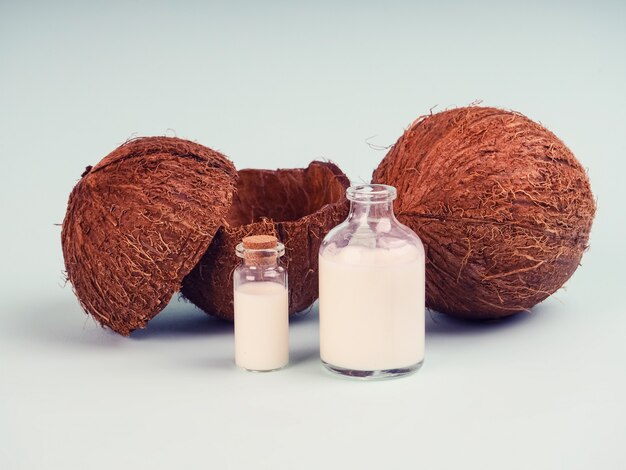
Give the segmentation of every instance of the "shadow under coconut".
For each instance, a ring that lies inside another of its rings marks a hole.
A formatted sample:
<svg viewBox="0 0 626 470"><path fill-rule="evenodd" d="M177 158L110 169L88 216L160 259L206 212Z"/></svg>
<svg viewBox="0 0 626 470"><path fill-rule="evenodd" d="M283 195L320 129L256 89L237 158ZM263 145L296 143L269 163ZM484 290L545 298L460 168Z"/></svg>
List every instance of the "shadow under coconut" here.
<svg viewBox="0 0 626 470"><path fill-rule="evenodd" d="M318 302L316 301L308 308L291 316L289 320L290 326L290 356L289 367L303 364L314 361L319 361L319 321Z"/></svg>
<svg viewBox="0 0 626 470"><path fill-rule="evenodd" d="M138 340L147 340L155 338L166 338L214 335L233 334L233 323L206 314L189 303L173 300L167 307L154 318L148 322L146 328L133 331L130 336L131 339Z"/></svg>
<svg viewBox="0 0 626 470"><path fill-rule="evenodd" d="M147 324L146 328L132 332L129 338L140 340L159 337L192 336L203 336L213 334L234 334L234 323L205 313L190 303L174 299L168 306ZM290 326L317 320L317 309L313 308L315 304L307 309L290 317Z"/></svg>
<svg viewBox="0 0 626 470"><path fill-rule="evenodd" d="M289 317L290 326L297 325L303 323L307 323L310 321L318 321L318 316L317 301L306 309L300 312L294 314Z"/></svg>
<svg viewBox="0 0 626 470"><path fill-rule="evenodd" d="M297 348L291 345L290 352L289 365L292 366L302 364L314 360L319 362L319 347Z"/></svg>
<svg viewBox="0 0 626 470"><path fill-rule="evenodd" d="M537 320L540 315L545 315L548 308L541 304L534 307L529 311L524 311L499 319L480 321L474 321L457 318L431 310L426 312L426 335L457 335L486 334L520 326Z"/></svg>
<svg viewBox="0 0 626 470"><path fill-rule="evenodd" d="M76 300L72 298L58 298L53 295L48 298L40 299L16 307L8 322L4 324L3 329L12 333L12 337L33 339L60 344L67 346L72 345L107 348L116 347L123 343L125 338L109 330L103 328L90 316L85 314Z"/></svg>

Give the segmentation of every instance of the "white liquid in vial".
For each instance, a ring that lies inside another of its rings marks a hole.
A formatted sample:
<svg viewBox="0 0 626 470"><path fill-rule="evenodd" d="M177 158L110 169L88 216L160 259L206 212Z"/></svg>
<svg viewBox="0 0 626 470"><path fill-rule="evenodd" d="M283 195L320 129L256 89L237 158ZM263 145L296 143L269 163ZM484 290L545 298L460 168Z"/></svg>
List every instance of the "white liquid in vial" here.
<svg viewBox="0 0 626 470"><path fill-rule="evenodd" d="M359 246L348 246L338 249L331 244L319 259L319 271L320 352L322 360L328 364L346 369L362 371L379 371L409 367L420 363L424 358L425 314L424 251L408 244L394 248L370 248Z"/></svg>
<svg viewBox="0 0 626 470"><path fill-rule="evenodd" d="M235 359L237 366L250 370L259 371L266 371L278 369L287 365L289 358L288 333L289 324L288 315L288 292L284 285L273 282L262 281L245 283L234 289L235 351Z"/></svg>

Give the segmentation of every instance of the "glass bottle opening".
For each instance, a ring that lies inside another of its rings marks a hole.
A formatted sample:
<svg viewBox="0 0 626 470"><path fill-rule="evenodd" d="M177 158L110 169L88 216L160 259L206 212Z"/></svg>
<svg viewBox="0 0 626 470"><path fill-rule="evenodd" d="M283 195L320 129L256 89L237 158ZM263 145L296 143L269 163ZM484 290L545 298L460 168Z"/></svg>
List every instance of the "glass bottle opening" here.
<svg viewBox="0 0 626 470"><path fill-rule="evenodd" d="M243 243L239 243L236 247L236 255L241 258L245 258L250 255L256 255L261 258L268 257L275 257L279 258L283 256L285 252L285 248L283 243L278 242L274 248L254 249L244 248Z"/></svg>
<svg viewBox="0 0 626 470"><path fill-rule="evenodd" d="M363 184L351 186L346 190L346 195L348 200L356 202L377 203L387 203L393 201L397 196L397 192L395 187L389 185L377 184Z"/></svg>

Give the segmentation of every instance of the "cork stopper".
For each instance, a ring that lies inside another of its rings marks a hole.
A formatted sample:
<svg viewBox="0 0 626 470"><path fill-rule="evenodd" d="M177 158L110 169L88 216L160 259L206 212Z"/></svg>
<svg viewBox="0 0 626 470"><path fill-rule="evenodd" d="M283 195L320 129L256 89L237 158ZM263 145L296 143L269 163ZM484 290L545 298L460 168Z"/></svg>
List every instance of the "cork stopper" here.
<svg viewBox="0 0 626 470"><path fill-rule="evenodd" d="M275 236L269 235L256 235L244 237L241 244L237 248L238 255L244 258L246 264L260 266L269 266L277 263L277 258L283 254L284 250L284 246L280 244Z"/></svg>
<svg viewBox="0 0 626 470"><path fill-rule="evenodd" d="M254 235L242 238L243 247L244 249L253 250L257 250L270 249L275 248L278 242L277 237L270 235Z"/></svg>

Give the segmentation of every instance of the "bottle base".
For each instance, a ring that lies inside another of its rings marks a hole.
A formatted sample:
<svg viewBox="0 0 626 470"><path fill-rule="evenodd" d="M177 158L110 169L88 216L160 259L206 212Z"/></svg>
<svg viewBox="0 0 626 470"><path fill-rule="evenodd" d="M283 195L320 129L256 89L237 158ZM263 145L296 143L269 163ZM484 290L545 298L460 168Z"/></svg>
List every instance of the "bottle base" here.
<svg viewBox="0 0 626 470"><path fill-rule="evenodd" d="M405 377L418 371L421 367L423 363L423 360L411 366L390 369L378 370L354 370L332 365L321 360L322 364L326 370L332 373L333 375L351 379L364 380L381 380Z"/></svg>
<svg viewBox="0 0 626 470"><path fill-rule="evenodd" d="M289 365L287 362L286 364L274 368L266 369L259 369L247 368L242 366L236 365L239 369L247 372L254 373L262 373L273 372L281 370L285 368Z"/></svg>

